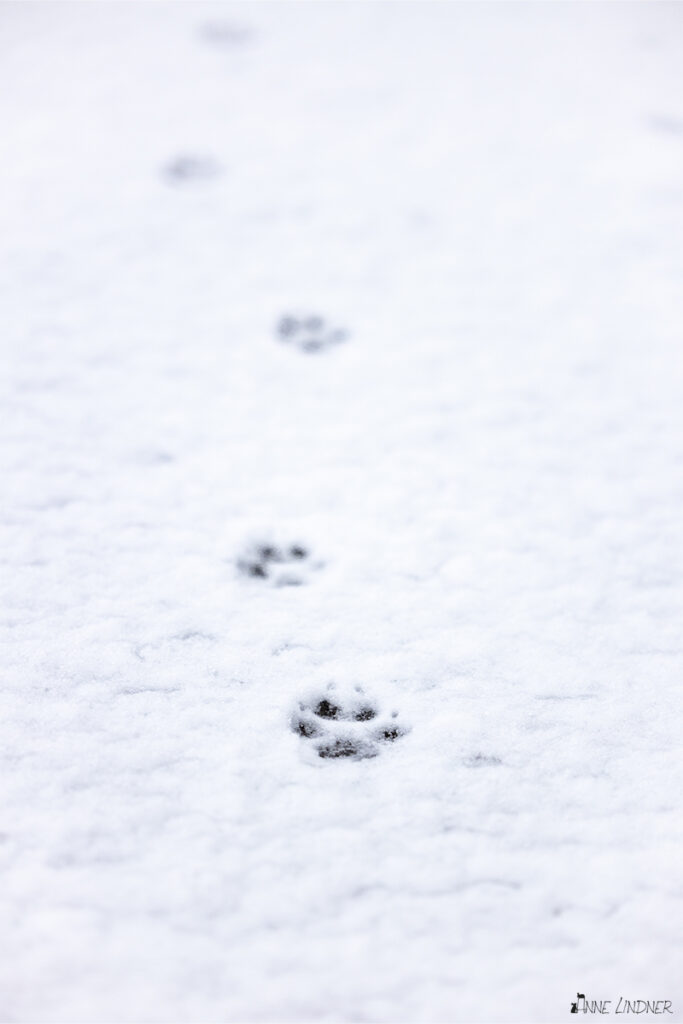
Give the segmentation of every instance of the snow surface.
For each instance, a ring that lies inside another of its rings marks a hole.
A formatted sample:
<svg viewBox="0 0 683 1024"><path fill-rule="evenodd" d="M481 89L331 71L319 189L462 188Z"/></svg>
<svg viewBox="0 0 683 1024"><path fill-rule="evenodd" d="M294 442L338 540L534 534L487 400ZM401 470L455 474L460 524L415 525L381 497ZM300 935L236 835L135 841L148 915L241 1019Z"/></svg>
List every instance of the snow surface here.
<svg viewBox="0 0 683 1024"><path fill-rule="evenodd" d="M683 664L683 6L670 4L56 4L3 4L0 10L0 213L2 713L0 1018L4 1021L564 1021L575 997L670 999L682 1018L681 675ZM372 758L321 758L295 727L297 707L356 687L406 731ZM239 571L244 553L261 544L304 545L310 565L291 586ZM283 342L277 327L283 315L323 318L348 339L313 351Z"/></svg>

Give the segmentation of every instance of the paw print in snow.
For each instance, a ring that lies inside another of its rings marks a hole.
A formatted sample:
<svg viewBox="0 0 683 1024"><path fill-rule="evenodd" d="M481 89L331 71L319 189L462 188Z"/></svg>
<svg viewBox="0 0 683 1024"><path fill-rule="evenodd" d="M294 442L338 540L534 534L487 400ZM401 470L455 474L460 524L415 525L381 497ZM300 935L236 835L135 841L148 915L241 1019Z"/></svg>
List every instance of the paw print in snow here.
<svg viewBox="0 0 683 1024"><path fill-rule="evenodd" d="M200 27L200 38L210 44L227 47L238 46L253 40L254 33L248 26L226 21L210 21Z"/></svg>
<svg viewBox="0 0 683 1024"><path fill-rule="evenodd" d="M183 154L170 161L164 168L164 178L172 185L182 185L194 182L208 181L219 176L221 172L221 167L216 161L208 157L187 154Z"/></svg>
<svg viewBox="0 0 683 1024"><path fill-rule="evenodd" d="M360 760L377 756L383 745L395 742L409 730L398 721L398 712L394 711L388 716L382 713L376 701L366 697L361 687L357 687L349 696L340 697L331 685L325 693L315 695L309 699L299 701L291 719L292 730L303 738L309 741L319 757L325 759L349 758Z"/></svg>
<svg viewBox="0 0 683 1024"><path fill-rule="evenodd" d="M320 315L310 315L298 317L291 315L284 315L280 320L277 327L278 338L283 342L294 345L304 352L311 353L319 352L346 341L349 333L344 329L332 327Z"/></svg>
<svg viewBox="0 0 683 1024"><path fill-rule="evenodd" d="M267 581L277 586L295 586L303 584L310 576L312 571L321 567L321 563L313 560L309 549L299 543L280 545L269 542L261 542L250 545L240 557L237 563L239 569L242 574L255 580Z"/></svg>

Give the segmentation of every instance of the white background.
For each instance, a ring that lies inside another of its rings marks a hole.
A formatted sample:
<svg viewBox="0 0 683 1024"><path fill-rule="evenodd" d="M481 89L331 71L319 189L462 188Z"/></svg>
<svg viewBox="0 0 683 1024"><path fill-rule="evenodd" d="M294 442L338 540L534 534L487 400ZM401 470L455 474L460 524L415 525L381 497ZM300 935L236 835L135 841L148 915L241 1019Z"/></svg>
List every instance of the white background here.
<svg viewBox="0 0 683 1024"><path fill-rule="evenodd" d="M1 627L0 1018L4 1021L564 1021L575 997L681 1000L681 713L683 582L683 6L670 4L3 4L0 8L0 486ZM322 760L289 726L298 699L357 684L411 731L372 760ZM242 578L234 563L252 537L304 542L320 563L297 588ZM312 355L278 342L273 327L287 310L319 313L350 332L349 343ZM183 154L209 160L207 176L175 181L164 170Z"/></svg>

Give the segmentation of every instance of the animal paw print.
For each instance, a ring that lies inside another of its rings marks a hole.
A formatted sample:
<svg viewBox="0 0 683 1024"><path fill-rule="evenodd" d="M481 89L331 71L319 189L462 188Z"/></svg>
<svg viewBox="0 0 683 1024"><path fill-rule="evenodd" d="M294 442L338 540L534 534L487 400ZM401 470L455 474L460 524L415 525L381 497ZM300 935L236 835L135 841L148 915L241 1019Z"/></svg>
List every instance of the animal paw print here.
<svg viewBox="0 0 683 1024"><path fill-rule="evenodd" d="M293 344L301 350L308 353L320 352L343 342L348 339L348 332L341 328L335 328L328 324L322 316L316 315L310 315L299 317L285 314L280 320L277 327L277 333L280 340L286 343Z"/></svg>
<svg viewBox="0 0 683 1024"><path fill-rule="evenodd" d="M277 586L295 586L303 584L310 576L312 571L321 567L321 563L313 560L309 549L297 542L281 545L268 542L259 542L249 546L236 562L242 574L255 580L267 581Z"/></svg>
<svg viewBox="0 0 683 1024"><path fill-rule="evenodd" d="M311 741L311 745L319 757L325 759L349 758L360 760L377 756L384 745L395 742L409 730L398 721L398 712L394 711L388 716L382 713L377 702L367 697L361 687L356 687L352 693L344 697L338 695L332 684L326 692L298 702L291 719L292 730L304 739Z"/></svg>
<svg viewBox="0 0 683 1024"><path fill-rule="evenodd" d="M210 44L229 47L241 45L251 41L254 35L253 31L246 25L223 21L210 21L201 26L200 33L202 40Z"/></svg>
<svg viewBox="0 0 683 1024"><path fill-rule="evenodd" d="M188 154L183 154L170 161L164 168L164 176L169 183L175 185L182 185L193 182L207 181L220 176L221 168L219 164L211 158Z"/></svg>

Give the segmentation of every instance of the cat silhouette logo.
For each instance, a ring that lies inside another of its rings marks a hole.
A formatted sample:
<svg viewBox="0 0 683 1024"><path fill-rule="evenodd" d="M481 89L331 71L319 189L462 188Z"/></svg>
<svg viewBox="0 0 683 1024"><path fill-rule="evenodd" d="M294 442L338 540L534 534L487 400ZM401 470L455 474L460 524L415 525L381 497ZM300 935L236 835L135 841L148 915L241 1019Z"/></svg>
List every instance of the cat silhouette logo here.
<svg viewBox="0 0 683 1024"><path fill-rule="evenodd" d="M575 1014L579 1012L579 1003L583 1002L585 1008L585 995L577 992L577 1001L571 1003L571 1013Z"/></svg>

